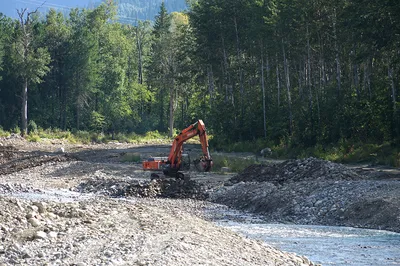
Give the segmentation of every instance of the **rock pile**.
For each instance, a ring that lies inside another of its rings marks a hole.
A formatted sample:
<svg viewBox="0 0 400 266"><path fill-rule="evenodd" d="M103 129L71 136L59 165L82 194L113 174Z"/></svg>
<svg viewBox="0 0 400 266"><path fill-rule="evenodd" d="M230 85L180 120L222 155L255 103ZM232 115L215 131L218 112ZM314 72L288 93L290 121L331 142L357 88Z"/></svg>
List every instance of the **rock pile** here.
<svg viewBox="0 0 400 266"><path fill-rule="evenodd" d="M288 222L302 224L338 225L384 229L400 232L400 183L396 180L371 180L360 175L343 165L312 158L290 161L271 166L261 165L251 166L238 175L232 178L222 187L214 190L211 194L211 201L230 206L239 209L262 214L268 222Z"/></svg>
<svg viewBox="0 0 400 266"><path fill-rule="evenodd" d="M157 197L164 198L187 198L203 200L208 196L203 186L196 182L191 180L187 181L170 178L160 178L152 180L122 179L112 178L96 177L82 183L77 188L77 192L94 193L115 197L125 197L129 196L140 197L149 197L153 198Z"/></svg>
<svg viewBox="0 0 400 266"><path fill-rule="evenodd" d="M280 184L292 182L306 181L339 180L357 180L362 178L359 174L343 165L322 160L310 157L312 158L293 160L289 160L280 164L266 165L253 165L248 167L241 173L230 180L232 183L256 181L259 182L270 182L276 184Z"/></svg>
<svg viewBox="0 0 400 266"><path fill-rule="evenodd" d="M15 147L11 146L4 146L0 145L0 164L1 164L15 158L17 158L18 155L17 150Z"/></svg>
<svg viewBox="0 0 400 266"><path fill-rule="evenodd" d="M24 184L16 183L3 183L5 184L0 184L0 194L6 194L25 193L36 192L40 192L40 190Z"/></svg>
<svg viewBox="0 0 400 266"><path fill-rule="evenodd" d="M24 169L31 168L42 165L48 163L55 163L69 161L74 159L67 154L56 154L40 152L24 152L18 150L12 146L0 146L0 175L4 175L9 174L20 171Z"/></svg>

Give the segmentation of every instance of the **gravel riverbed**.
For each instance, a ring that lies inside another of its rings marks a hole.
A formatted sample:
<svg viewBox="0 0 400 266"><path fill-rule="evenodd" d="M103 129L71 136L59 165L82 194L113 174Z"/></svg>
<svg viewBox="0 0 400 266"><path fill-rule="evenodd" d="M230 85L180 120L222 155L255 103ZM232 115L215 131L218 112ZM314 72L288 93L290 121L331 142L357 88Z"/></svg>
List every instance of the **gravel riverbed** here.
<svg viewBox="0 0 400 266"><path fill-rule="evenodd" d="M211 185L201 185L194 181L187 186L174 180L150 180L150 173L142 171L140 164L121 163L123 155L130 151L154 154L154 147L133 147L127 144L89 145L76 146L50 141L46 143L28 143L15 136L7 139L0 139L0 265L192 265L314 265L307 258L279 250L259 241L248 239L234 232L215 225L205 210L220 207L204 200ZM216 175L211 183L218 179L225 180L227 177ZM62 144L66 152L57 151ZM212 175L199 177L206 181Z"/></svg>
<svg viewBox="0 0 400 266"><path fill-rule="evenodd" d="M265 221L301 224L340 225L400 231L400 176L397 171L385 172L370 171L363 168L352 168L312 158L285 162L280 164L253 165L240 174L212 173L190 173L190 182L164 178L150 181L150 173L142 170L140 163L123 163L124 155L133 153L145 158L150 155L157 156L168 153L169 145L154 145L136 146L129 144L114 143L98 145L73 145L51 140L38 143L29 143L17 136L0 139L0 265L235 265L315 265L310 260L303 256L281 251L262 242L248 239L229 230L215 225L209 210L231 207L264 215Z"/></svg>

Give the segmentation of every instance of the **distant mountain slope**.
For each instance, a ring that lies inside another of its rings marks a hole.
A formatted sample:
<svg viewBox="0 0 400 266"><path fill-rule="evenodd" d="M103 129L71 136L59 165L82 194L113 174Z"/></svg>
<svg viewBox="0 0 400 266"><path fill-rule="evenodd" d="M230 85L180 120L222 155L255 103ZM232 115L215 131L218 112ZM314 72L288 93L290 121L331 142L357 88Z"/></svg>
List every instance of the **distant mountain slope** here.
<svg viewBox="0 0 400 266"><path fill-rule="evenodd" d="M10 17L16 18L17 14L16 10L22 8L26 7L33 10L39 7L40 12L45 13L51 8L56 9L65 13L68 13L71 8L80 7L80 8L87 7L93 7L100 4L103 1L95 0L0 0L0 12ZM123 23L135 24L137 19L140 20L153 20L156 15L158 14L160 6L163 0L116 0L118 7L118 18ZM187 8L185 0L164 0L168 12L178 11L182 11Z"/></svg>
<svg viewBox="0 0 400 266"><path fill-rule="evenodd" d="M141 20L153 20L158 13L163 0L118 0L118 17L121 22L130 23L135 23L136 19ZM182 11L187 8L185 0L164 0L168 12L178 11Z"/></svg>
<svg viewBox="0 0 400 266"><path fill-rule="evenodd" d="M56 9L60 11L67 12L72 8L79 7L87 7L90 5L94 6L95 1L91 0L0 0L0 12L5 14L7 16L15 18L17 17L16 9L27 8L30 10L34 10L38 7L40 12L45 13L51 8Z"/></svg>

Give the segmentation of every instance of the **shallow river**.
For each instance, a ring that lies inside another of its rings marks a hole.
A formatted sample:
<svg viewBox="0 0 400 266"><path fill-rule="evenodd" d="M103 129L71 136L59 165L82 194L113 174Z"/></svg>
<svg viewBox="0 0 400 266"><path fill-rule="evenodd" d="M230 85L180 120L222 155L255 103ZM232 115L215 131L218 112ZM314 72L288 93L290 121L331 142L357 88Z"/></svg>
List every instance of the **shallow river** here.
<svg viewBox="0 0 400 266"><path fill-rule="evenodd" d="M392 265L400 265L400 234L381 230L373 230L344 227L318 226L278 224L266 224L261 222L261 220L250 216L241 215L239 219L232 219L236 214L228 213L230 215L222 217L215 222L219 225L225 227L242 234L250 238L261 240L270 245L289 252L293 252L299 255L304 255L312 261L324 265L346 265L369 266Z"/></svg>

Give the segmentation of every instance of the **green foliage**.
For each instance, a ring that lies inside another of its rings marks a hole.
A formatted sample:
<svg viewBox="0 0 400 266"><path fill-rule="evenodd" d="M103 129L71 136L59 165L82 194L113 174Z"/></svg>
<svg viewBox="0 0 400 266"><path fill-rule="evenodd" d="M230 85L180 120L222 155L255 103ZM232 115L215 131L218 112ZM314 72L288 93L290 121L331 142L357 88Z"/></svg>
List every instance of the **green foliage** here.
<svg viewBox="0 0 400 266"><path fill-rule="evenodd" d="M19 126L15 126L11 131L12 133L17 134L21 134L21 130Z"/></svg>
<svg viewBox="0 0 400 266"><path fill-rule="evenodd" d="M67 139L70 143L74 143L79 142L86 144L90 144L92 141L92 137L90 133L91 132L85 131L80 131L82 130L75 132L74 134L67 138Z"/></svg>
<svg viewBox="0 0 400 266"><path fill-rule="evenodd" d="M400 15L397 2L388 0L290 1L285 0L251 1L212 0L208 1L190 1L189 13L168 13L172 1L150 7L158 14L153 25L143 20L135 26L115 23L116 6L108 2L91 9L73 9L67 16L52 10L45 16L34 16L26 22L0 17L0 123L6 131L21 133L16 124L24 125L20 109L22 86L27 81L29 92L29 119L37 124L38 135L42 138L53 137L73 142L98 142L117 141L138 143L151 142L172 142L165 133L175 134L200 117L205 121L209 135L215 136L210 141L210 149L243 152L257 152L266 147L271 147L274 158L294 158L312 156L338 161L352 161L373 160L377 163L398 164L398 150L381 147L382 143L400 144L400 128L399 73ZM130 16L140 14L133 0L124 0L117 3ZM363 147L362 143L371 143L372 147ZM29 41L28 50L24 42Z"/></svg>
<svg viewBox="0 0 400 266"><path fill-rule="evenodd" d="M10 133L6 131L0 126L0 137L7 137L11 134Z"/></svg>
<svg viewBox="0 0 400 266"><path fill-rule="evenodd" d="M233 172L239 173L249 166L257 163L254 157L247 158L245 157L240 157L221 155L217 154L219 155L212 155L213 163L213 171L220 171L222 167L227 167Z"/></svg>
<svg viewBox="0 0 400 266"><path fill-rule="evenodd" d="M38 134L36 133L38 133L38 127L34 120L29 120L28 125L28 133Z"/></svg>
<svg viewBox="0 0 400 266"><path fill-rule="evenodd" d="M92 111L91 118L91 129L95 130L96 131L100 131L102 132L106 124L105 119L105 117L101 114L95 111Z"/></svg>
<svg viewBox="0 0 400 266"><path fill-rule="evenodd" d="M38 134L34 133L29 133L27 137L26 138L27 141L32 142L40 142L41 140L40 136Z"/></svg>
<svg viewBox="0 0 400 266"><path fill-rule="evenodd" d="M141 161L141 159L140 154L136 153L127 153L123 154L123 155L121 159L122 162L132 162L137 163Z"/></svg>

